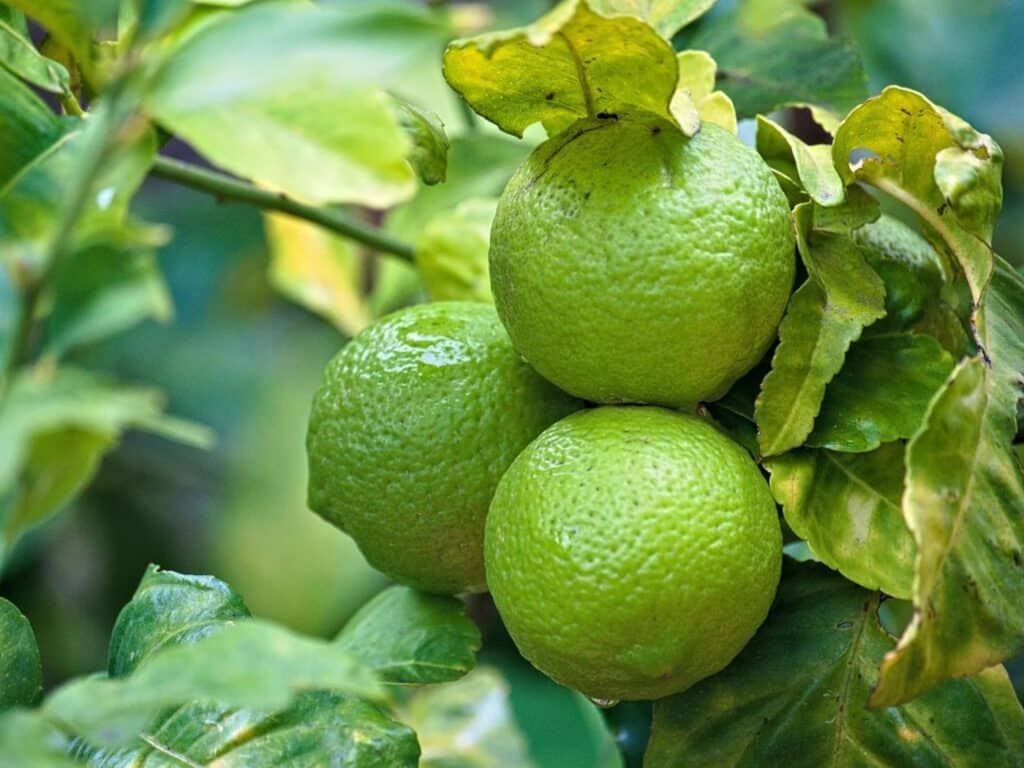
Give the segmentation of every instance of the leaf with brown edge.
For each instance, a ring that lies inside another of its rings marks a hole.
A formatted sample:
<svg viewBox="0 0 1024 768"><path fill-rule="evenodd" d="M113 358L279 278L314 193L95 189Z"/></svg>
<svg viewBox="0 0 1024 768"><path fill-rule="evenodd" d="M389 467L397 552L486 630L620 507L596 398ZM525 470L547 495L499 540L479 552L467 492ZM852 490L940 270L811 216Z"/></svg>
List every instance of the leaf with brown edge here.
<svg viewBox="0 0 1024 768"><path fill-rule="evenodd" d="M1024 474L1011 446L1017 430L1017 410L1024 380L1024 278L999 258L982 306L989 358L977 357L960 362L945 386L931 402L922 428L908 444L906 486L902 511L917 544L913 598L915 613L897 648L887 655L871 703L886 707L912 699L950 677L966 676L1016 655L1024 648L1024 539Z"/></svg>

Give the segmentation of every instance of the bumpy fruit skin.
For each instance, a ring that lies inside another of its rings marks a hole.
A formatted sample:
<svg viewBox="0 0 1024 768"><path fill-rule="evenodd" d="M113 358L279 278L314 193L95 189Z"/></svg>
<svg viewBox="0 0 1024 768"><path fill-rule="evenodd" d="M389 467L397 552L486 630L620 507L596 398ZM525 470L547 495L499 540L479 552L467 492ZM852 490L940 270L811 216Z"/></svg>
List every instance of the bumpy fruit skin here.
<svg viewBox="0 0 1024 768"><path fill-rule="evenodd" d="M503 192L492 227L490 270L495 303L517 349L540 373L567 392L601 403L638 402L682 407L718 398L762 357L773 339L790 293L795 271L794 240L786 197L763 160L729 132L708 123L690 140L670 125L587 119L541 145L520 167Z"/></svg>
<svg viewBox="0 0 1024 768"><path fill-rule="evenodd" d="M484 590L483 531L487 509L500 477L519 452L548 425L578 408L580 403L545 381L516 354L492 306L480 303L444 302L413 306L382 319L348 343L329 364L313 403L307 439L310 508L354 537L370 563L399 582L430 592L453 593Z"/></svg>
<svg viewBox="0 0 1024 768"><path fill-rule="evenodd" d="M485 550L488 582L497 607L520 652L545 674L594 698L615 700L657 698L678 692L725 667L744 646L767 615L780 577L782 543L776 508L766 482L746 452L701 418L654 407L620 406L581 411L551 426L518 457L500 482L487 519Z"/></svg>

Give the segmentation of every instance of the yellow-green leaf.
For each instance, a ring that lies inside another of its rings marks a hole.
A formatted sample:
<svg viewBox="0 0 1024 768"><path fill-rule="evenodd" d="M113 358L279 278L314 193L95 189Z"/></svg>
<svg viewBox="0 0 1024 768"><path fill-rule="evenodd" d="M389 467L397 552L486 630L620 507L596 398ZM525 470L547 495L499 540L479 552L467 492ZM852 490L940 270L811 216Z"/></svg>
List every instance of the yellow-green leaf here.
<svg viewBox="0 0 1024 768"><path fill-rule="evenodd" d="M310 223L281 214L268 214L265 218L268 243L271 259L269 270L270 281L282 294L329 320L347 335L354 336L373 319L362 290L365 280L365 271L361 253L356 243Z"/></svg>
<svg viewBox="0 0 1024 768"><path fill-rule="evenodd" d="M895 650L886 656L872 703L885 707L914 698L949 677L968 675L1021 653L1024 642L1024 515L1024 473L1012 449L1024 371L1024 278L1005 262L998 260L983 303L989 358L977 357L963 361L931 403L922 428L908 444L906 486L902 511L918 545L914 584L914 617Z"/></svg>
<svg viewBox="0 0 1024 768"><path fill-rule="evenodd" d="M756 146L758 151L767 162L778 161L792 163L796 170L798 178L809 197L821 206L834 206L845 200L845 184L833 165L831 146L827 145L808 145L773 121L759 114L757 120Z"/></svg>
<svg viewBox="0 0 1024 768"><path fill-rule="evenodd" d="M677 57L679 72L677 88L670 105L671 113L685 134L693 136L699 129L701 121L711 122L735 133L737 129L736 115L731 100L724 92L714 90L716 74L716 64L709 54L703 51L691 50L680 53Z"/></svg>
<svg viewBox="0 0 1024 768"><path fill-rule="evenodd" d="M989 245L992 230L1002 197L1000 178L1003 155L996 143L911 89L890 86L852 111L837 130L833 150L834 163L847 184L859 179L873 185L909 207L920 218L930 239L952 254L966 275L976 307L979 303L992 271L992 257Z"/></svg>
<svg viewBox="0 0 1024 768"><path fill-rule="evenodd" d="M451 42L444 56L444 72L449 83L479 113L505 131L520 136L529 125L541 121L550 135L560 132L578 119L603 115L623 117L650 113L671 121L669 106L679 73L673 48L649 24L629 16L604 17L590 8L587 0L566 0L531 26Z"/></svg>

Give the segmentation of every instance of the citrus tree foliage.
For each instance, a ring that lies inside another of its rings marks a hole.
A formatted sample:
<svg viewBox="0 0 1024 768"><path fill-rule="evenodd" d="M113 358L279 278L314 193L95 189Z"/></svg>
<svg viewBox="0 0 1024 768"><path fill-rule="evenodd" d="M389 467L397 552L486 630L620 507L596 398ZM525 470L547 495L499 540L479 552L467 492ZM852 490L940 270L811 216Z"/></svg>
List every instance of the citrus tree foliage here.
<svg viewBox="0 0 1024 768"><path fill-rule="evenodd" d="M753 641L726 670L657 705L646 765L1021 765L1024 719L1000 663L1024 651L1024 487L1018 446L1024 366L1024 278L991 248L1002 199L1002 151L991 138L915 91L893 85L871 97L857 52L799 0L564 0L543 17L508 30L490 29L486 17L412 2L328 3L228 0L6 0L0 14L0 564L20 537L70 504L126 430L139 429L199 447L213 439L205 428L166 415L160 392L71 364L74 351L147 321L168 322L174 311L155 253L173 233L130 212L142 180L152 174L265 209L272 285L351 336L382 313L419 298L490 300L486 250L495 201L531 144L485 129L459 103L516 137L538 124L552 136L580 119L669 121L690 137L710 121L735 131L737 120L751 118L757 149L787 194L802 268L773 349L728 395L702 410L760 461L803 558L820 562L787 566L773 611ZM500 675L474 665L481 638L459 601L392 587L371 602L329 643L252 618L238 594L212 576L187 576L151 567L113 628L107 670L42 693L40 658L30 625L14 606L0 599L0 766L261 765L406 765L529 766ZM784 106L805 106L833 141L808 145L774 111ZM170 161L159 152L171 136L186 141L214 170ZM906 627L881 622L894 598L907 607ZM29 19L46 43L33 44Z"/></svg>

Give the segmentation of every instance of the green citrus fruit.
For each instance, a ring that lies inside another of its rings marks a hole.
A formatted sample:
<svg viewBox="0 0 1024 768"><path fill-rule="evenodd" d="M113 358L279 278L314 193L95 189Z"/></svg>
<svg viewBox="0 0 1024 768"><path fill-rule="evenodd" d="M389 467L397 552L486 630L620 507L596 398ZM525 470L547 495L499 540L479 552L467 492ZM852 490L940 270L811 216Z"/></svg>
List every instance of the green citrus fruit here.
<svg viewBox="0 0 1024 768"><path fill-rule="evenodd" d="M884 215L877 220L853 231L853 237L860 245L865 257L886 284L886 316L876 323L876 329L904 330L910 328L922 318L940 291L943 283L942 267L937 253L921 235L897 219Z"/></svg>
<svg viewBox="0 0 1024 768"><path fill-rule="evenodd" d="M380 320L347 344L328 366L313 404L307 440L310 508L354 537L370 563L403 584L430 591L452 593L484 589L483 529L486 512L498 480L517 454L547 426L579 407L579 403L544 380L517 355L491 305L465 302L441 302L410 307Z"/></svg>
<svg viewBox="0 0 1024 768"><path fill-rule="evenodd" d="M691 140L670 125L590 118L542 144L516 172L502 195L492 228L490 263L492 288L499 313L517 349L544 376L568 392L600 403L637 402L684 406L719 397L766 353L786 305L795 271L794 241L786 197L761 157L726 130L707 123Z"/></svg>
<svg viewBox="0 0 1024 768"><path fill-rule="evenodd" d="M545 430L515 461L500 482L487 519L485 549L488 584L502 618L522 654L547 675L596 699L654 699L675 693L724 668L744 646L767 615L781 572L781 534L775 504L759 469L744 450L698 417L653 407L622 406L580 411Z"/></svg>

